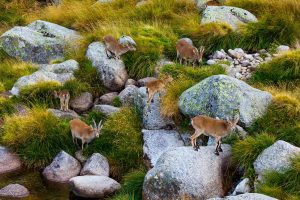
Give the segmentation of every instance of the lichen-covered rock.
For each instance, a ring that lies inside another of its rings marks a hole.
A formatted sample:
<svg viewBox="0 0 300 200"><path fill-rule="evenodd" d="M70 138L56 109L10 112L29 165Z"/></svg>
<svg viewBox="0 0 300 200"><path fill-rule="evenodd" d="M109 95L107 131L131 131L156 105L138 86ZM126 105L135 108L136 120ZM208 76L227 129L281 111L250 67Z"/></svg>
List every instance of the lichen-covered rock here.
<svg viewBox="0 0 300 200"><path fill-rule="evenodd" d="M105 157L98 153L94 153L86 162L82 170L81 169L80 175L94 175L105 176L109 176L109 166L108 161Z"/></svg>
<svg viewBox="0 0 300 200"><path fill-rule="evenodd" d="M47 180L55 182L60 182L64 183L69 181L70 178L77 176L80 172L81 166L79 162L74 158L62 150L54 159L52 163L44 169L43 174L43 175Z"/></svg>
<svg viewBox="0 0 300 200"><path fill-rule="evenodd" d="M21 166L22 164L18 156L9 152L5 147L1 146L0 147L0 174L2 174L12 172L21 169Z"/></svg>
<svg viewBox="0 0 300 200"><path fill-rule="evenodd" d="M128 86L135 85L133 86L137 85L137 83L134 79L128 79L125 84L126 88Z"/></svg>
<svg viewBox="0 0 300 200"><path fill-rule="evenodd" d="M227 23L232 26L233 29L237 29L239 24L243 24L251 22L257 22L257 19L253 14L246 10L239 8L227 6L208 6L203 12L202 14L201 23L204 24L208 23L215 22Z"/></svg>
<svg viewBox="0 0 300 200"><path fill-rule="evenodd" d="M1 189L0 190L0 197L7 198L24 198L30 195L28 189L23 186L19 184L10 184L5 187Z"/></svg>
<svg viewBox="0 0 300 200"><path fill-rule="evenodd" d="M218 196L222 196L227 191L223 191L222 187L223 175L222 171L228 167L228 161L231 154L231 146L223 144L223 151L218 157L214 153L214 147L201 147L198 152L189 147L178 147L162 154L154 166L147 174L144 181L143 188L144 200L150 200L175 199L180 199L184 197L191 200L206 199Z"/></svg>
<svg viewBox="0 0 300 200"><path fill-rule="evenodd" d="M292 145L284 141L280 140L274 143L274 144L263 151L257 158L254 163L254 168L257 175L259 175L259 179L264 173L268 171L273 170L280 172L282 172L290 167L291 165L290 159L294 157L295 155L299 155L300 153L300 148Z"/></svg>
<svg viewBox="0 0 300 200"><path fill-rule="evenodd" d="M120 109L120 108L109 105L95 105L93 109L95 111L101 112L107 116L111 115L119 111Z"/></svg>
<svg viewBox="0 0 300 200"><path fill-rule="evenodd" d="M58 118L65 119L70 119L68 120L79 118L81 117L74 111L73 110L65 111L60 110L56 109L48 109L48 111L52 113L52 114Z"/></svg>
<svg viewBox="0 0 300 200"><path fill-rule="evenodd" d="M128 78L128 75L124 64L122 60L115 59L111 58L108 58L105 52L105 45L102 43L98 42L94 42L89 45L86 55L88 59L92 62L93 67L95 67L99 73L102 81L105 87L106 87L112 91L117 91L121 90L124 86Z"/></svg>
<svg viewBox="0 0 300 200"><path fill-rule="evenodd" d="M123 106L132 106L134 103L134 99L138 92L138 87L137 87L133 85L131 85L127 86L123 91L121 91L119 95L118 95L121 101Z"/></svg>
<svg viewBox="0 0 300 200"><path fill-rule="evenodd" d="M3 34L0 38L0 44L5 52L9 55L23 60L42 64L48 63L52 60L61 59L63 58L64 48L67 43L74 41L80 37L75 31L66 28L52 23L38 20L24 27L17 26L9 30Z"/></svg>
<svg viewBox="0 0 300 200"><path fill-rule="evenodd" d="M184 146L183 140L181 139L179 134L177 131L173 130L142 130L143 137L144 143L143 149L145 160L146 158L148 167L152 167L154 166L161 155L168 150L172 149L176 147Z"/></svg>
<svg viewBox="0 0 300 200"><path fill-rule="evenodd" d="M240 122L246 126L250 126L253 122L264 114L268 106L272 100L272 94L254 88L242 81L225 75L216 75L205 79L199 83L187 90L180 96L179 107L182 113L191 117L199 115L207 115L213 117L217 117L221 119L225 119L228 117L234 117L238 111L240 118Z"/></svg>
<svg viewBox="0 0 300 200"><path fill-rule="evenodd" d="M228 196L224 198L211 198L207 200L277 200L276 198L270 197L262 194L254 193L245 193L247 194L243 194L235 196Z"/></svg>
<svg viewBox="0 0 300 200"><path fill-rule="evenodd" d="M93 108L93 98L92 94L88 92L85 92L81 94L73 99L71 99L70 103L70 107L74 109L76 112L81 113L82 113L89 110L92 106Z"/></svg>
<svg viewBox="0 0 300 200"><path fill-rule="evenodd" d="M69 184L73 193L78 196L88 198L103 198L113 194L121 188L120 184L114 180L106 176L92 176L86 175L88 176L78 176L71 179L70 178Z"/></svg>
<svg viewBox="0 0 300 200"><path fill-rule="evenodd" d="M145 129L150 130L170 129L174 127L174 123L172 119L163 117L160 112L160 104L159 95L161 94L157 93L158 94L154 95L153 102L151 103L147 106L147 97L146 88L142 87L138 89L138 92L134 99L135 104L138 108L139 110L143 112L143 124Z"/></svg>
<svg viewBox="0 0 300 200"><path fill-rule="evenodd" d="M73 74L75 70L79 69L79 63L74 60L70 60L57 64L45 65L41 65L39 70L30 75L24 76L18 79L11 90L12 95L19 95L20 90L24 87L27 86L36 84L42 82L56 82L60 84L62 84L69 80L73 79L74 78Z"/></svg>

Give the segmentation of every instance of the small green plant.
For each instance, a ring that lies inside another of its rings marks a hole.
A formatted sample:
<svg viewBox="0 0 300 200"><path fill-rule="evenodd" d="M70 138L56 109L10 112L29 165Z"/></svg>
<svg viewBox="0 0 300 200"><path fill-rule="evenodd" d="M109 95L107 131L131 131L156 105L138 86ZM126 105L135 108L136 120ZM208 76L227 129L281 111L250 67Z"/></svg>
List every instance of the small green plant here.
<svg viewBox="0 0 300 200"><path fill-rule="evenodd" d="M5 114L12 114L15 110L14 104L13 100L1 97L0 98L0 118L4 117Z"/></svg>
<svg viewBox="0 0 300 200"><path fill-rule="evenodd" d="M264 181L260 183L257 187L258 188L258 192L283 200L298 200L300 197L300 156L296 156L296 157L292 159L291 166L291 168L283 172L272 171L267 173L264 177Z"/></svg>
<svg viewBox="0 0 300 200"><path fill-rule="evenodd" d="M122 108L119 112L112 115L108 117L104 124L100 137L94 140L88 147L85 151L85 154L90 155L95 152L99 152L108 158L111 168L111 175L115 178L119 180L124 175L131 170L137 168L142 165L142 152L141 129L141 123L140 118L138 114L134 109L130 108Z"/></svg>
<svg viewBox="0 0 300 200"><path fill-rule="evenodd" d="M113 106L117 107L121 107L122 105L122 103L120 97L116 96L118 97L115 97L112 103Z"/></svg>
<svg viewBox="0 0 300 200"><path fill-rule="evenodd" d="M26 115L18 115L6 116L4 120L3 132L1 138L1 142L6 146L7 146L17 153L21 158L26 166L36 168L44 167L51 162L52 159L62 150L63 150L69 153L74 153L75 147L72 142L71 134L70 134L68 122L60 120L42 108L34 108L29 110Z"/></svg>

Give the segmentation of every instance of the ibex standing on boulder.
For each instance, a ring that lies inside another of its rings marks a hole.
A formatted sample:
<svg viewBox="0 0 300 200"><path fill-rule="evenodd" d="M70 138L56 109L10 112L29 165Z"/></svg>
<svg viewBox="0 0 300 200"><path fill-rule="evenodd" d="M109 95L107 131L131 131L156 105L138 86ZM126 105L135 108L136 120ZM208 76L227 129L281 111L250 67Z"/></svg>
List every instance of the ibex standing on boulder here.
<svg viewBox="0 0 300 200"><path fill-rule="evenodd" d="M182 60L185 60L186 64L191 61L194 67L197 61L199 65L202 61L205 49L202 45L199 49L199 50L195 47L190 42L185 39L181 39L177 42L176 46L177 54L177 58L179 58L180 62L180 64L182 64Z"/></svg>
<svg viewBox="0 0 300 200"><path fill-rule="evenodd" d="M122 36L119 40L119 42L117 39L110 35L108 35L103 38L104 44L105 42L106 47L105 51L108 58L113 58L120 59L120 56L124 54L129 51L134 51L137 49L135 48L136 44L135 42L131 37L127 36Z"/></svg>
<svg viewBox="0 0 300 200"><path fill-rule="evenodd" d="M55 98L59 98L60 100L60 110L64 111L68 111L69 109L69 105L70 95L69 91L65 90L61 90L63 91L54 91L53 93L55 97Z"/></svg>
<svg viewBox="0 0 300 200"><path fill-rule="evenodd" d="M102 127L103 127L102 122L101 120L98 125L98 127L95 121L93 119L93 123L94 127L92 125L90 126L88 125L84 122L79 119L74 119L70 121L70 126L72 135L73 143L78 145L77 143L77 139L75 138L81 139L82 143L82 151L85 143L88 145L94 138L99 137Z"/></svg>
<svg viewBox="0 0 300 200"><path fill-rule="evenodd" d="M219 156L219 152L222 152L221 143L221 138L224 137L234 130L239 120L239 116L235 119L231 120L227 119L226 121L224 120L215 119L207 116L200 115L191 119L191 123L194 129L195 129L195 133L191 136L191 140L192 146L195 150L198 150L196 143L197 138L202 134L206 135L207 136L213 136L216 140L216 145L215 154Z"/></svg>
<svg viewBox="0 0 300 200"><path fill-rule="evenodd" d="M153 98L156 93L161 91L165 88L166 84L167 84L173 81L173 78L170 76L166 76L168 77L165 77L161 80L157 80L151 81L146 84L147 92L148 93L147 104L148 105L152 102Z"/></svg>

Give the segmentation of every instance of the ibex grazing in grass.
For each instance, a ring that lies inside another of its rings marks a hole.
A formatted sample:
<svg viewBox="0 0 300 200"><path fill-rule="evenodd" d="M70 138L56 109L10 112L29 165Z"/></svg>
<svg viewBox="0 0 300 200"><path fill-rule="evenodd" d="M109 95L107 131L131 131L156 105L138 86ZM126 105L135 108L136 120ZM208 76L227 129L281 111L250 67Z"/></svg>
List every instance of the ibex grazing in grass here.
<svg viewBox="0 0 300 200"><path fill-rule="evenodd" d="M146 85L148 96L147 101L147 105L149 105L153 100L154 95L158 92L162 91L165 88L166 84L167 84L173 81L173 78L170 76L166 76L159 80L156 80L148 82Z"/></svg>
<svg viewBox="0 0 300 200"><path fill-rule="evenodd" d="M192 63L194 67L197 61L199 65L202 61L205 49L202 45L199 49L199 50L195 47L188 41L185 39L180 39L176 44L177 55L177 59L181 60L180 61L180 64L182 64L182 60L185 60L186 64L188 64L188 62L192 62Z"/></svg>
<svg viewBox="0 0 300 200"><path fill-rule="evenodd" d="M105 51L108 58L113 58L120 59L120 56L124 54L129 51L134 51L137 49L135 48L136 44L135 42L131 37L127 36L122 36L119 40L119 42L117 39L110 35L106 35L108 36L104 36L103 40L104 42L106 47Z"/></svg>
<svg viewBox="0 0 300 200"><path fill-rule="evenodd" d="M92 140L100 135L102 127L103 127L102 122L101 120L98 125L98 127L95 121L93 119L93 123L94 127L92 125L90 126L88 125L84 122L79 119L74 119L70 121L70 126L72 135L73 143L77 145L77 138L82 140L82 148L80 149L83 149L85 143L88 145Z"/></svg>
<svg viewBox="0 0 300 200"><path fill-rule="evenodd" d="M232 131L234 130L239 120L239 116L235 119L231 120L227 119L226 121L224 120L215 119L207 116L200 115L191 119L191 123L194 129L195 129L195 133L191 136L191 140L192 146L195 150L198 150L196 143L197 138L202 134L206 135L207 136L213 136L216 140L216 145L215 154L219 156L219 152L222 152L221 143L221 138L227 135Z"/></svg>
<svg viewBox="0 0 300 200"><path fill-rule="evenodd" d="M59 98L60 100L60 110L64 111L68 111L69 109L69 105L70 95L69 91L65 90L61 90L63 91L54 91L53 93L55 97L55 98Z"/></svg>

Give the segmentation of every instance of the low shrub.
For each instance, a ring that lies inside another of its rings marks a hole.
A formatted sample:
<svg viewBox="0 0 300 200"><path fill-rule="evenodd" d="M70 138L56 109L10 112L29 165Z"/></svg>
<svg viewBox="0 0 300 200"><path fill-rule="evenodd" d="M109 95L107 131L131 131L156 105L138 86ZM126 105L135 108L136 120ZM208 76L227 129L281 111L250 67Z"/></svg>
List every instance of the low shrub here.
<svg viewBox="0 0 300 200"><path fill-rule="evenodd" d="M254 82L273 83L288 82L292 82L299 81L300 79L300 51L294 51L285 54L272 60L271 61L261 65L260 66L254 74L253 73L252 80Z"/></svg>
<svg viewBox="0 0 300 200"><path fill-rule="evenodd" d="M51 162L52 159L62 150L63 150L69 153L74 153L75 149L72 140L67 121L60 120L42 108L33 108L25 115L18 115L6 116L4 120L4 124L1 138L1 142L6 146L10 148L20 156L26 166L37 168L44 167Z"/></svg>
<svg viewBox="0 0 300 200"><path fill-rule="evenodd" d="M258 190L258 192L283 200L298 200L300 197L300 156L296 156L298 157L293 158L291 168L283 172L284 173L273 171L269 172L265 175L264 176L264 182L262 182L257 186Z"/></svg>
<svg viewBox="0 0 300 200"><path fill-rule="evenodd" d="M85 154L90 155L95 152L99 152L108 158L110 164L111 170L111 175L120 181L121 177L131 170L137 168L142 165L142 152L141 129L141 123L140 118L138 114L134 109L130 108L122 108L119 112L112 115L108 117L104 124L100 137L94 140L85 150Z"/></svg>

